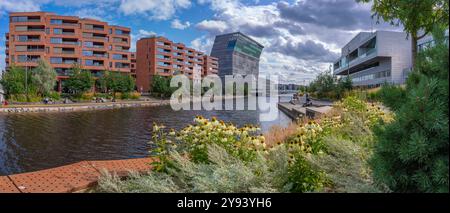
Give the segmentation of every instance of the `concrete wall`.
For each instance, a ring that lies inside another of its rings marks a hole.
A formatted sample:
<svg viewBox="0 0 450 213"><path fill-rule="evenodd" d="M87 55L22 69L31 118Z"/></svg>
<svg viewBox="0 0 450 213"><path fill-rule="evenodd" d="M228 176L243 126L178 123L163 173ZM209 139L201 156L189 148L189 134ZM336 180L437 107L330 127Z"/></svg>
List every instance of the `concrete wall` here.
<svg viewBox="0 0 450 213"><path fill-rule="evenodd" d="M407 34L402 32L378 31L377 34L377 41L378 55L391 57L391 82L395 84L404 84L406 76L405 77L402 70L412 67L412 48L411 40L407 38Z"/></svg>

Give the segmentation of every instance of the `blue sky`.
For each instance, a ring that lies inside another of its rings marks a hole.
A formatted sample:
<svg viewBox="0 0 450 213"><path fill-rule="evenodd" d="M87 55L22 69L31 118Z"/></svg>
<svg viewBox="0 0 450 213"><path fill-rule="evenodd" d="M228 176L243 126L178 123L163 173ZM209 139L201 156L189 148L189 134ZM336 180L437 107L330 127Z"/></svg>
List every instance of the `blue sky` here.
<svg viewBox="0 0 450 213"><path fill-rule="evenodd" d="M400 31L400 27L392 27L385 23L377 24L371 17L370 4L360 4L352 0L300 0L283 1L261 0L90 0L0 0L0 69L4 69L4 34L8 29L8 12L31 11L48 11L63 15L71 15L99 19L118 25L127 26L132 29L132 49L139 38L155 34L165 36L174 41L179 42L208 53L211 49L215 35L236 31L240 31L250 36L265 46L260 63L260 71L262 75L271 74L279 75L281 80L286 83L306 83L319 73L327 70L330 64L339 56L341 47L360 31L367 31L379 29Z"/></svg>

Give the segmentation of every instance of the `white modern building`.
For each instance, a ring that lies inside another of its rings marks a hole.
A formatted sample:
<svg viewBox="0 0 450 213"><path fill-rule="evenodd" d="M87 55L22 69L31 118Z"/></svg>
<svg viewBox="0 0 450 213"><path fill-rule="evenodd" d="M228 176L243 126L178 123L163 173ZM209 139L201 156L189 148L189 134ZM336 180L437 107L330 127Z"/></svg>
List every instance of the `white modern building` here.
<svg viewBox="0 0 450 213"><path fill-rule="evenodd" d="M408 38L406 33L402 32L386 31L378 31L374 32L362 32L357 35L347 44L341 50L341 57L334 62L333 67L333 74L340 76L350 76L354 86L369 87L377 87L385 83L397 84L401 84L405 83L406 78L412 65L412 53L411 42Z"/></svg>

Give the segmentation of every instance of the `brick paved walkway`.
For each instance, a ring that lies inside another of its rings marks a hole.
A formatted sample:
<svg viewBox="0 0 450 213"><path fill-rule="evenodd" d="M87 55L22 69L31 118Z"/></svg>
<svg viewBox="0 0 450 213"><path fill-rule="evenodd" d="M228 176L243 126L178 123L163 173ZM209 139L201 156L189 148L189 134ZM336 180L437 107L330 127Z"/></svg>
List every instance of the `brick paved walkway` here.
<svg viewBox="0 0 450 213"><path fill-rule="evenodd" d="M39 171L5 176L0 176L0 193L64 193L73 192L85 189L95 185L103 170L116 174L122 177L127 176L130 171L139 172L141 173L149 171L151 167L150 163L154 160L151 158L140 158L138 159L117 160L99 161L84 161L64 166Z"/></svg>

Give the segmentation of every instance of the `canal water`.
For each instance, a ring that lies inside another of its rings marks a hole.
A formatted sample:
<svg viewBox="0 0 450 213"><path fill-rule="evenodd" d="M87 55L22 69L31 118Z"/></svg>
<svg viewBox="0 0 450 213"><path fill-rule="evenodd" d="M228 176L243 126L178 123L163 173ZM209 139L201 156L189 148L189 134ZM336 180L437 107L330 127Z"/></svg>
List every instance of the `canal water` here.
<svg viewBox="0 0 450 213"><path fill-rule="evenodd" d="M270 121L260 121L260 113L266 113L258 110L224 111L173 111L170 106L153 107L127 108L119 109L77 112L55 113L0 114L0 175L5 175L40 170L68 164L84 160L100 160L121 159L145 157L149 155L152 124L154 122L163 124L169 128L181 129L191 122L196 115L201 115L208 118L214 116L227 122L232 122L239 126L247 124L255 124L260 126L263 131L268 131L273 125L286 126L292 121L278 109L274 112L277 119ZM288 100L291 95L282 95L280 100ZM258 97L259 101L267 101L267 97ZM272 98L272 105L274 101L278 103L278 98Z"/></svg>

